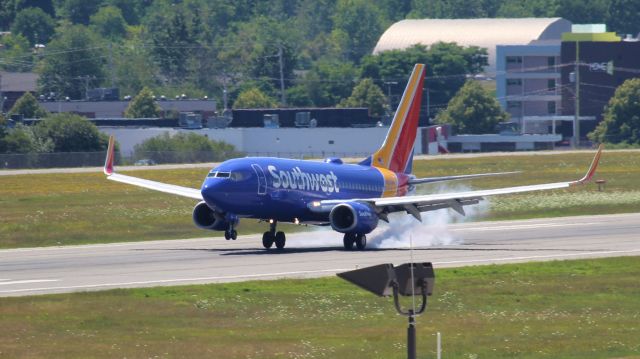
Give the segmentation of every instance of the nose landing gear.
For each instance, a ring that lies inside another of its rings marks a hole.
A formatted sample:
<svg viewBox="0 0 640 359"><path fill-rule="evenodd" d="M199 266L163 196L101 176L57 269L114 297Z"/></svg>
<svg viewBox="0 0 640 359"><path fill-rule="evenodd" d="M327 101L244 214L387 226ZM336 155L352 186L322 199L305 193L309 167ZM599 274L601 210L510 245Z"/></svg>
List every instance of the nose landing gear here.
<svg viewBox="0 0 640 359"><path fill-rule="evenodd" d="M275 243L277 249L284 249L286 242L286 237L284 232L280 231L276 232L277 221L273 220L270 223L270 230L263 233L262 241L263 245L266 249L270 249L273 245Z"/></svg>

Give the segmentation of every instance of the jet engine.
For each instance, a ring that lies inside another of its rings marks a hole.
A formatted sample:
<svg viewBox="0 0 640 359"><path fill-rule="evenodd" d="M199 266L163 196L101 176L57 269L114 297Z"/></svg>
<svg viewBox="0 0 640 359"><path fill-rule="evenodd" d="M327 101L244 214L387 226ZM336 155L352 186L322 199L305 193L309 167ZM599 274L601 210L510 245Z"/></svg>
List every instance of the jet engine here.
<svg viewBox="0 0 640 359"><path fill-rule="evenodd" d="M368 204L357 202L347 202L336 205L332 209L329 216L330 224L335 231L343 233L352 233L367 234L374 230L378 224L378 216L374 209Z"/></svg>
<svg viewBox="0 0 640 359"><path fill-rule="evenodd" d="M230 214L222 214L213 210L203 201L199 203L194 207L193 214L193 220L196 226L202 229L205 229L221 231L225 231L229 229L231 224L236 225L238 224L239 220L237 216Z"/></svg>

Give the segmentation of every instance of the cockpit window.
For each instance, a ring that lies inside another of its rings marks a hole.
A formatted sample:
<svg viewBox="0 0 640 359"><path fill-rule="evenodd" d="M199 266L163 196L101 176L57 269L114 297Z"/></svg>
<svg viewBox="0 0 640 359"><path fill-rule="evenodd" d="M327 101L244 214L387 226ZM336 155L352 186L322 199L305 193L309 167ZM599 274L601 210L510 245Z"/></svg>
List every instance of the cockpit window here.
<svg viewBox="0 0 640 359"><path fill-rule="evenodd" d="M230 172L212 171L207 175L207 177L224 178L229 178L230 176Z"/></svg>

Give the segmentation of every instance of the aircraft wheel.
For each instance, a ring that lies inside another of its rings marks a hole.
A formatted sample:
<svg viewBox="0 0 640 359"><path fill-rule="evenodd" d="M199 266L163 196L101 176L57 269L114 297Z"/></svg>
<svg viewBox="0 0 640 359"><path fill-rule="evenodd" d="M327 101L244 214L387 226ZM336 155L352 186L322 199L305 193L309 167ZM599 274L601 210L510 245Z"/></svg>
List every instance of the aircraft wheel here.
<svg viewBox="0 0 640 359"><path fill-rule="evenodd" d="M355 239L355 243L358 250L364 250L366 246L367 242L366 235L364 234L357 234Z"/></svg>
<svg viewBox="0 0 640 359"><path fill-rule="evenodd" d="M277 249L282 249L285 247L286 239L285 233L281 231L280 231L276 233L275 238L275 244Z"/></svg>
<svg viewBox="0 0 640 359"><path fill-rule="evenodd" d="M225 231L224 236L226 240L230 240L231 239L231 235L230 235L229 231Z"/></svg>
<svg viewBox="0 0 640 359"><path fill-rule="evenodd" d="M237 231L235 230L231 230L230 233L230 237L232 240L236 240L237 238Z"/></svg>
<svg viewBox="0 0 640 359"><path fill-rule="evenodd" d="M263 245L266 249L270 249L272 246L274 242L274 239L271 233L272 232L266 231L268 232L264 232L262 240Z"/></svg>
<svg viewBox="0 0 640 359"><path fill-rule="evenodd" d="M346 233L344 234L343 243L345 250L352 250L355 240L355 235L352 233Z"/></svg>

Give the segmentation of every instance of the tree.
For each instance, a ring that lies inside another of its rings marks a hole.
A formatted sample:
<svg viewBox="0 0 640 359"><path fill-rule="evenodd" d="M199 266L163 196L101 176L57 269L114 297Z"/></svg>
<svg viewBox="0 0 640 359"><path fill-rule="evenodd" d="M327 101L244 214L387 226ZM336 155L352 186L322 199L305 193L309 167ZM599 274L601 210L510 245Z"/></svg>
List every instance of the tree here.
<svg viewBox="0 0 640 359"><path fill-rule="evenodd" d="M175 162L179 162L184 163L189 162L220 161L240 156L234 146L226 143L211 140L204 136L193 133L187 133L181 132L171 135L167 132L162 134L148 139L134 147L134 156L137 158L150 158L158 163Z"/></svg>
<svg viewBox="0 0 640 359"><path fill-rule="evenodd" d="M249 108L275 108L277 105L277 101L267 95L259 89L254 87L255 88L250 88L240 93L234 103L233 106L234 109Z"/></svg>
<svg viewBox="0 0 640 359"><path fill-rule="evenodd" d="M120 9L114 6L106 6L101 8L97 13L91 16L90 21L90 27L103 37L109 39L114 40L119 39L125 36L127 31L125 19Z"/></svg>
<svg viewBox="0 0 640 359"><path fill-rule="evenodd" d="M55 23L52 17L39 8L28 8L19 12L16 17L11 28L12 33L20 34L26 37L32 45L39 44L47 44L54 32Z"/></svg>
<svg viewBox="0 0 640 359"><path fill-rule="evenodd" d="M125 117L132 118L151 118L160 117L161 109L154 99L151 90L145 87L141 90L139 94L134 97L125 111Z"/></svg>
<svg viewBox="0 0 640 359"><path fill-rule="evenodd" d="M29 92L27 92L17 100L9 112L9 116L16 114L20 114L26 118L39 118L46 117L48 114L46 110L42 107L40 105L34 96Z"/></svg>
<svg viewBox="0 0 640 359"><path fill-rule="evenodd" d="M399 101L403 90L406 86L407 79L416 63L427 63L424 96L429 95L431 106L445 106L465 82L467 75L480 72L487 63L487 50L476 47L461 47L454 43L437 43L428 48L422 45L416 45L403 50L394 50L382 52L376 55L368 55L363 58L361 64L361 76L376 79L376 84L386 90L391 92L392 100L390 106L394 107Z"/></svg>
<svg viewBox="0 0 640 359"><path fill-rule="evenodd" d="M605 23L606 21L608 0L565 0L558 2L558 8L556 14L556 16L564 18L574 23L588 24L599 23Z"/></svg>
<svg viewBox="0 0 640 359"><path fill-rule="evenodd" d="M73 99L80 99L84 97L85 87L96 87L104 77L103 66L104 48L100 46L95 35L84 26L75 25L58 32L50 43L43 55L43 59L39 65L38 70L40 74L39 84L43 92L55 92L59 97L68 96Z"/></svg>
<svg viewBox="0 0 640 359"><path fill-rule="evenodd" d="M640 3L636 0L612 0L609 2L608 13L608 19L607 23L613 31L624 34L637 34L638 30L638 19L640 16Z"/></svg>
<svg viewBox="0 0 640 359"><path fill-rule="evenodd" d="M373 80L369 78L365 78L358 83L354 88L351 96L340 103L340 107L367 107L369 110L369 116L378 117L383 115L385 109L386 97L380 88L375 84Z"/></svg>
<svg viewBox="0 0 640 359"><path fill-rule="evenodd" d="M616 90L606 107L603 120L598 125L595 130L588 135L589 139L596 142L607 143L640 144L640 78L628 79L621 85Z"/></svg>
<svg viewBox="0 0 640 359"><path fill-rule="evenodd" d="M88 25L90 20L91 15L95 14L104 1L102 0L59 0L60 4L58 10L60 14L74 24Z"/></svg>
<svg viewBox="0 0 640 359"><path fill-rule="evenodd" d="M362 56L371 52L383 31L382 16L377 7L367 0L338 0L333 18L334 26L332 36L342 50L344 58L358 63Z"/></svg>
<svg viewBox="0 0 640 359"><path fill-rule="evenodd" d="M108 141L108 136L100 132L95 125L85 118L75 114L67 113L60 113L49 117L35 125L33 130L36 136L42 141L50 140L52 143L52 150L55 152L92 152L103 151L107 149Z"/></svg>
<svg viewBox="0 0 640 359"><path fill-rule="evenodd" d="M0 44L2 48L1 52L2 56L2 60L0 60L0 68L7 71L24 72L31 71L33 66L31 62L33 56L31 47L27 39L23 36L19 34L7 34L0 37Z"/></svg>
<svg viewBox="0 0 640 359"><path fill-rule="evenodd" d="M306 75L302 81L302 86L306 87L307 94L315 106L322 107L329 107L334 106L351 94L357 77L357 70L353 64L349 62L342 62L335 60L322 59L316 62Z"/></svg>
<svg viewBox="0 0 640 359"><path fill-rule="evenodd" d="M477 82L473 80L468 80L455 96L453 97L444 111L440 112L436 118L436 122L442 124L450 124L457 128L458 133L463 134L479 134L492 133L498 123L506 121L509 117L507 113L501 108L497 100Z"/></svg>
<svg viewBox="0 0 640 359"><path fill-rule="evenodd" d="M0 138L0 153L15 153L19 154L30 153L34 153L38 152L37 140L29 127L20 124L11 130L6 133L6 135Z"/></svg>

